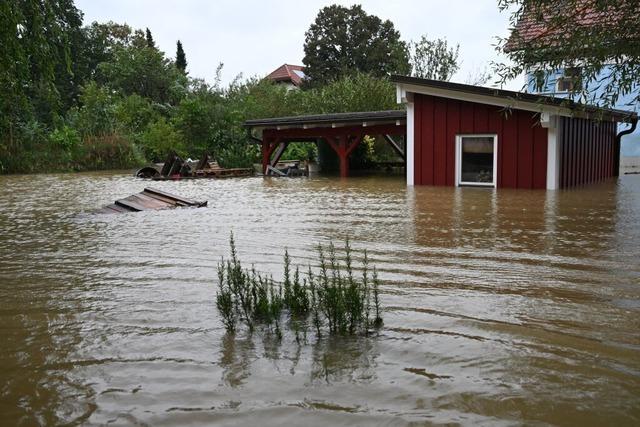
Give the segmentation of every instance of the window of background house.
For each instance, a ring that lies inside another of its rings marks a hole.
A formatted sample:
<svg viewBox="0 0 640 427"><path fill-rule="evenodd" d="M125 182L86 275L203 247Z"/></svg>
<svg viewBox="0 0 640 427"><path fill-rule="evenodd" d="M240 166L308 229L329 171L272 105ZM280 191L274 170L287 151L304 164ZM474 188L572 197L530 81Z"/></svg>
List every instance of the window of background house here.
<svg viewBox="0 0 640 427"><path fill-rule="evenodd" d="M557 79L556 86L556 92L575 92L581 90L581 69L576 67L566 68L564 71L562 76Z"/></svg>

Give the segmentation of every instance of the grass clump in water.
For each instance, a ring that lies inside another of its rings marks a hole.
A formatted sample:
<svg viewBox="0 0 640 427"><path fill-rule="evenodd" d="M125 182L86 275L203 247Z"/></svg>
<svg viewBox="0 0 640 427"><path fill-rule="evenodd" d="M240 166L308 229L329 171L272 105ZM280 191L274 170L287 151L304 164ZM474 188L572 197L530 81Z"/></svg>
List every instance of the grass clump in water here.
<svg viewBox="0 0 640 427"><path fill-rule="evenodd" d="M216 298L216 303L226 329L231 332L236 330L238 323L244 323L252 331L256 325L262 325L273 329L281 337L282 316L287 314L297 337L301 322L306 327L310 322L319 337L324 333L350 335L369 332L371 328L382 327L381 307L378 275L375 266L370 278L369 259L365 250L360 276L354 275L352 251L349 241L345 242L344 259L339 258L332 242L327 247L318 246L319 264L317 273L309 265L304 278L297 265L292 273L290 256L285 249L283 264L283 283L275 283L271 277L260 275L254 268L245 269L238 258L234 238L231 233L230 242L231 255L229 260L223 260L218 266L219 289Z"/></svg>

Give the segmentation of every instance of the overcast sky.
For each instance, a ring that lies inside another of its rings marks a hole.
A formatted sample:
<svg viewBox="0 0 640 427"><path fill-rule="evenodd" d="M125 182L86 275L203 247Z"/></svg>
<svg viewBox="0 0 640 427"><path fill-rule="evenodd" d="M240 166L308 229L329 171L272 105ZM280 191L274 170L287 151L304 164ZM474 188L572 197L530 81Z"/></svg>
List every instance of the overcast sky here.
<svg viewBox="0 0 640 427"><path fill-rule="evenodd" d="M391 20L405 41L416 40L425 33L431 38L446 37L450 44L460 43L461 70L452 80L465 83L471 73L488 66L492 60L501 60L494 50L495 36L505 36L508 31L508 15L499 12L496 0L364 0L360 2L312 0L130 0L76 0L77 7L83 11L85 23L113 21L128 24L135 28L150 28L157 45L171 57L175 57L175 44L178 39L182 41L187 57L189 75L213 81L216 67L220 62L224 63L223 83L227 83L240 73L246 76L264 76L284 63L302 64L304 35L321 7L336 3L344 5L361 4L367 13ZM522 78L504 87L516 90L522 88Z"/></svg>

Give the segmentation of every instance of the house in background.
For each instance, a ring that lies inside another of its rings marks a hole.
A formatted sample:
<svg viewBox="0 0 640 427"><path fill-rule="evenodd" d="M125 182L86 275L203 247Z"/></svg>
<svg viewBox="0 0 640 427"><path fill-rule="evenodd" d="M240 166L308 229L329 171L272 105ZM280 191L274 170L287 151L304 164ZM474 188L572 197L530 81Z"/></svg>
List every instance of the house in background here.
<svg viewBox="0 0 640 427"><path fill-rule="evenodd" d="M285 64L282 65L265 77L265 78L286 86L290 90L299 88L302 84L305 77L304 66Z"/></svg>
<svg viewBox="0 0 640 427"><path fill-rule="evenodd" d="M578 102L588 102L601 96L611 73L610 67L605 66L597 77L593 80L585 82L582 77L582 69L578 66L570 67L552 70L533 67L526 72L526 92L561 98L570 98ZM548 29L544 17L536 16L532 13L525 13L517 24L511 38L505 47L506 52L517 51L519 47L518 39L526 43L536 42L546 47L545 41L553 30ZM640 129L636 129L633 133L624 136L621 141L621 157L633 157L640 156ZM600 12L589 6L589 2L585 2L582 10L577 11L579 25L589 26L594 23L607 18L606 12ZM640 105L634 101L635 96L631 94L621 94L613 108L640 112ZM588 99L581 99L581 91L589 94ZM629 129L629 124L622 124L619 130ZM513 36L517 33L517 37Z"/></svg>

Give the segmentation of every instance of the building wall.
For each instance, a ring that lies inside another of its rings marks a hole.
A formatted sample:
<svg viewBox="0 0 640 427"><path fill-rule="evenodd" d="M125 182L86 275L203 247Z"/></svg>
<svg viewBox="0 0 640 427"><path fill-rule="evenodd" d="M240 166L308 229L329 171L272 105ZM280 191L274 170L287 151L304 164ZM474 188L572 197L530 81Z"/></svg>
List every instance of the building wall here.
<svg viewBox="0 0 640 427"><path fill-rule="evenodd" d="M549 70L546 74L542 88L538 89L536 83L534 73L529 71L526 76L526 90L530 93L535 93L562 98L569 98L569 92L558 92L556 89L557 80L564 75L564 69L558 69L556 70ZM621 156L640 156L640 127L633 133L622 137L621 146ZM596 99L603 94L605 85L602 81L607 79L611 71L606 65L594 81L587 82L587 91ZM619 109L633 111L640 113L640 105L634 101L634 93L628 93L626 94L621 94L614 107ZM591 99L583 100L579 99L579 95L575 95L573 100L589 103L593 103ZM629 124L620 124L618 132L629 128Z"/></svg>
<svg viewBox="0 0 640 427"><path fill-rule="evenodd" d="M617 124L612 122L599 122L590 120L563 117L560 138L560 188L568 188L596 182L617 175L616 169L618 165L616 157L618 150L616 146Z"/></svg>
<svg viewBox="0 0 640 427"><path fill-rule="evenodd" d="M519 188L542 189L546 188L547 161L547 129L541 127L536 113L518 110L505 111L500 107L416 94L414 100L414 185L434 185L451 186L455 185L455 154L456 134L498 134L498 144L497 186L504 188Z"/></svg>

